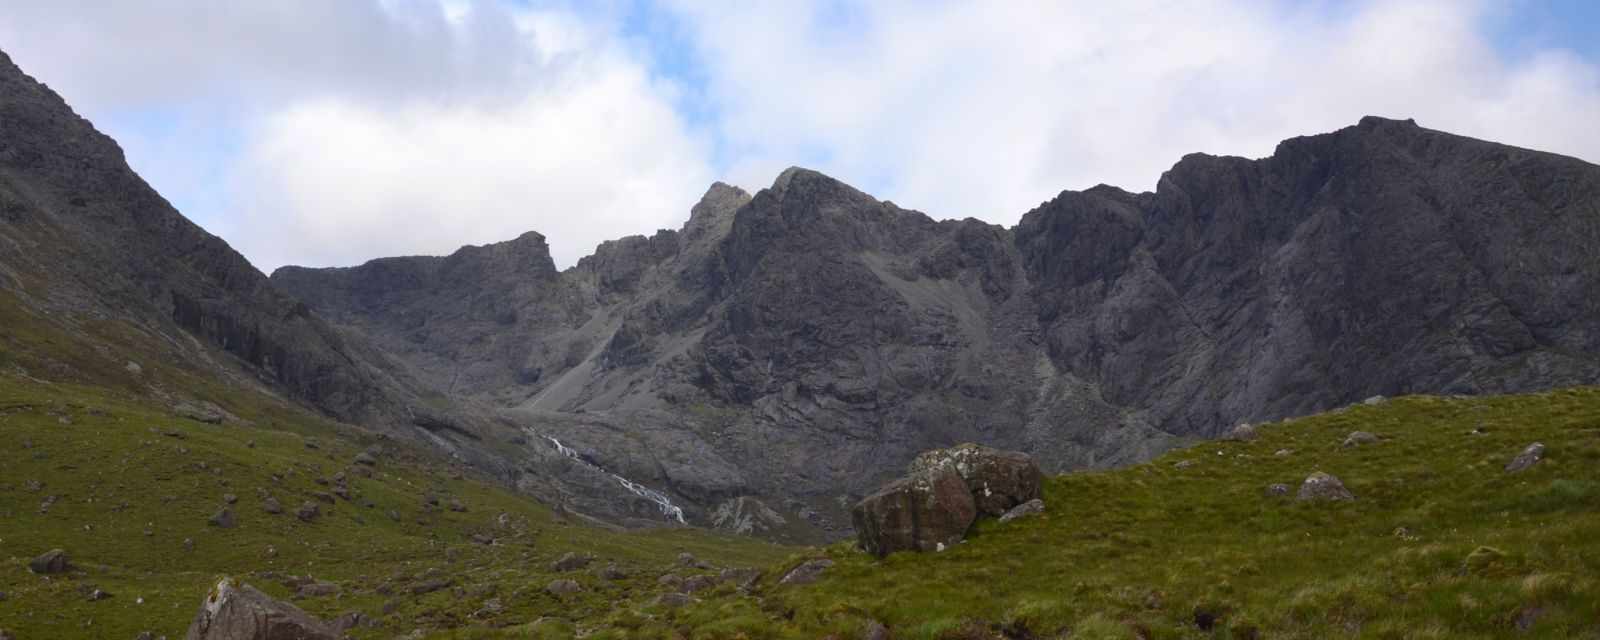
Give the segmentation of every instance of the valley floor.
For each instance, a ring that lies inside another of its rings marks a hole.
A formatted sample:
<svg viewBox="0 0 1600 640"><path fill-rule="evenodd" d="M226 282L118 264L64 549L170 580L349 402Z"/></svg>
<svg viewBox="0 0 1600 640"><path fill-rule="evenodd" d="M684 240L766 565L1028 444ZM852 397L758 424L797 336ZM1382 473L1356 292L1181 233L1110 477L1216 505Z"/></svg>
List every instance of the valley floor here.
<svg viewBox="0 0 1600 640"><path fill-rule="evenodd" d="M230 574L326 619L357 611L373 622L349 631L356 638L435 637L857 638L882 624L893 638L1385 638L1600 637L1600 389L1580 388L1533 395L1477 398L1408 397L1260 427L1259 440L1203 443L1133 468L1058 476L1046 482L1046 514L1009 523L980 522L966 542L942 553L870 558L846 542L822 549L782 547L688 529L619 533L574 521L392 442L307 419L261 418L253 424L202 424L150 406L129 393L0 377L0 626L20 638L133 638L141 632L180 638L202 598L219 577ZM1266 492L1273 483L1295 486L1315 470L1338 475L1357 498L1346 502L1303 502ZM778 584L789 568L821 556L835 561L813 585ZM74 571L37 576L28 561L54 547L68 552ZM1547 445L1544 460L1521 472L1506 472L1507 461L1536 440ZM662 594L682 590L662 575L713 576L677 603ZM730 566L765 569L748 589L719 576ZM595 557L586 567L560 572L551 563L571 552ZM1346 435L1356 430L1376 433L1378 442L1345 447ZM559 595L547 588L557 579L574 580L578 591ZM316 504L321 515L304 523L294 513L306 503ZM235 521L230 529L208 523L226 506ZM377 453L371 467L354 460L367 449ZM684 566L680 553L691 553L706 566ZM282 514L263 510L268 497L282 505Z"/></svg>

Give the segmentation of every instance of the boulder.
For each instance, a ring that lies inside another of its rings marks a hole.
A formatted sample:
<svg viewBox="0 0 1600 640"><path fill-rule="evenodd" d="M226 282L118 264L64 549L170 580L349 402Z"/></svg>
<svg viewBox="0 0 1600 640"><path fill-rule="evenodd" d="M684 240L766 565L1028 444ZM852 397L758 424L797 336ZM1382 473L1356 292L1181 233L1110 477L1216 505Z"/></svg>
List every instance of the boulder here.
<svg viewBox="0 0 1600 640"><path fill-rule="evenodd" d="M377 464L377 459L370 453L364 451L357 454L354 458L354 462L359 465L369 466L373 466Z"/></svg>
<svg viewBox="0 0 1600 640"><path fill-rule="evenodd" d="M1545 450L1545 445L1538 442L1531 444L1509 462L1505 468L1505 472L1518 472L1531 467L1541 461Z"/></svg>
<svg viewBox="0 0 1600 640"><path fill-rule="evenodd" d="M546 586L546 591L554 595L565 595L579 592L583 590L581 585L574 580L566 579L554 580Z"/></svg>
<svg viewBox="0 0 1600 640"><path fill-rule="evenodd" d="M337 595L341 590L339 586L331 582L319 581L314 581L301 585L296 592L296 597L301 598L323 597Z"/></svg>
<svg viewBox="0 0 1600 640"><path fill-rule="evenodd" d="M1337 477L1321 472L1315 472L1306 478L1302 484L1297 495L1297 499L1302 501L1325 500L1333 501L1344 500L1352 500L1356 497L1349 491Z"/></svg>
<svg viewBox="0 0 1600 640"><path fill-rule="evenodd" d="M1043 513L1045 510L1044 502L1040 499L1034 499L1012 508L999 518L1000 523L1008 523L1019 518Z"/></svg>
<svg viewBox="0 0 1600 640"><path fill-rule="evenodd" d="M661 594L654 602L655 605L671 609L681 608L695 601L689 595L673 592Z"/></svg>
<svg viewBox="0 0 1600 640"><path fill-rule="evenodd" d="M694 593L712 588L718 583L717 578L707 575L696 575L685 579L680 588L683 593Z"/></svg>
<svg viewBox="0 0 1600 640"><path fill-rule="evenodd" d="M788 571L780 581L780 585L801 585L815 583L827 569L833 566L834 562L828 558L809 560Z"/></svg>
<svg viewBox="0 0 1600 640"><path fill-rule="evenodd" d="M320 508L315 502L309 501L305 501L296 513L297 518L304 522L312 522L320 516Z"/></svg>
<svg viewBox="0 0 1600 640"><path fill-rule="evenodd" d="M262 502L262 510L269 514L280 514L283 510L281 503L276 499L272 497L267 497Z"/></svg>
<svg viewBox="0 0 1600 640"><path fill-rule="evenodd" d="M978 511L972 493L953 465L929 466L909 477L892 482L865 498L852 509L852 518L860 546L868 552L881 557L900 550L937 551L960 541L976 518Z"/></svg>
<svg viewBox="0 0 1600 640"><path fill-rule="evenodd" d="M565 572L580 569L588 565L594 559L590 556L569 552L551 564L549 569L553 572Z"/></svg>
<svg viewBox="0 0 1600 640"><path fill-rule="evenodd" d="M1372 433L1363 431L1356 431L1349 434L1343 443L1343 447L1354 447L1362 445L1379 443L1379 437Z"/></svg>
<svg viewBox="0 0 1600 640"><path fill-rule="evenodd" d="M68 571L72 568L67 553L60 549L53 549L31 560L28 566L33 573L42 575L63 573Z"/></svg>
<svg viewBox="0 0 1600 640"><path fill-rule="evenodd" d="M969 443L950 448L925 452L917 457L910 466L911 476L933 468L947 467L953 469L972 493L979 514L998 517L1015 506L1040 497L1043 475L1038 466L1030 456L1021 452L1005 451Z"/></svg>
<svg viewBox="0 0 1600 640"><path fill-rule="evenodd" d="M741 590L747 590L753 587L760 579L764 573L761 569L747 568L729 568L721 571L718 578L723 582L731 583Z"/></svg>
<svg viewBox="0 0 1600 640"><path fill-rule="evenodd" d="M207 596L187 631L186 640L336 640L339 636L334 629L291 604L277 601L248 585L236 585L232 580L224 578Z"/></svg>
<svg viewBox="0 0 1600 640"><path fill-rule="evenodd" d="M230 508L223 507L219 510L208 519L208 523L212 526L227 529L233 528L236 524L233 512Z"/></svg>
<svg viewBox="0 0 1600 640"><path fill-rule="evenodd" d="M1235 441L1253 441L1259 438L1258 430L1252 425L1248 423L1241 423L1234 427L1224 435L1224 440Z"/></svg>

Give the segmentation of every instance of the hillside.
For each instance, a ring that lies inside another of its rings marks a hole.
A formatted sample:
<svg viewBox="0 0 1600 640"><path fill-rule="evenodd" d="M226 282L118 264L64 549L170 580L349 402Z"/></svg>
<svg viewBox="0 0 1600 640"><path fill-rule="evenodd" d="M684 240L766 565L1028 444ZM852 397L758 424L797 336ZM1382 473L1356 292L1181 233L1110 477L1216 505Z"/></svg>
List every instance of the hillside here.
<svg viewBox="0 0 1600 640"><path fill-rule="evenodd" d="M132 637L144 630L177 638L218 575L233 575L286 599L306 584L319 585L291 601L328 620L356 611L372 621L351 630L352 637L503 637L771 638L862 637L875 621L900 638L1275 638L1580 637L1597 632L1600 516L1600 389L1580 388L1534 395L1475 398L1408 397L1260 427L1258 441L1205 443L1126 469L1057 475L1045 485L1046 514L1009 523L980 522L965 543L943 553L899 553L879 562L843 543L822 549L777 547L690 529L624 533L570 520L395 441L261 408L240 407L255 425L216 425L181 419L121 392L33 381L0 375L0 514L8 524L0 545L0 626L19 638ZM1317 469L1336 474L1357 497L1350 502L1304 503L1265 492L1273 482L1294 485ZM715 577L675 608L662 595L680 590L659 576L719 576L726 566L765 570L749 590ZM28 560L54 547L66 550L77 569L63 576L34 575ZM817 556L837 562L813 585L779 585L788 569ZM1524 472L1503 471L1510 458L1534 440L1547 445L1545 459ZM570 551L596 556L582 569L557 571L550 565ZM1346 448L1340 443L1356 429L1375 433L1379 442ZM583 591L555 596L544 588L556 579L574 579ZM232 529L207 524L236 495ZM307 501L319 505L320 517L304 523L293 512ZM715 568L684 567L677 559L687 551ZM279 515L263 511L267 496L286 507ZM1196 626L1197 615L1216 617L1209 632ZM374 466L354 462L362 451L374 452ZM343 483L350 498L329 496ZM623 576L601 575L613 563Z"/></svg>

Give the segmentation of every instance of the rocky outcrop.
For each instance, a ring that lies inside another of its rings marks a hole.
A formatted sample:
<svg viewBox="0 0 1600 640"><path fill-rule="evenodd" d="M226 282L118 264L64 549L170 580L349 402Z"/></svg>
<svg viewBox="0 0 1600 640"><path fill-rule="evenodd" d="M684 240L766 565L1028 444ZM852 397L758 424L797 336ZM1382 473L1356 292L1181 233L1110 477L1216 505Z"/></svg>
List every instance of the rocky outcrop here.
<svg viewBox="0 0 1600 640"><path fill-rule="evenodd" d="M230 579L222 579L206 597L186 633L185 640L336 640L340 636L330 626L290 604L277 601L248 585L237 584Z"/></svg>
<svg viewBox="0 0 1600 640"><path fill-rule="evenodd" d="M1335 476L1320 471L1312 474L1305 479L1301 485L1297 494L1297 500L1304 501L1341 501L1354 500L1355 496L1346 488L1340 479Z"/></svg>
<svg viewBox="0 0 1600 640"><path fill-rule="evenodd" d="M933 466L891 483L865 498L852 509L852 519L861 549L880 557L899 551L941 551L960 542L979 513L971 491L952 466Z"/></svg>
<svg viewBox="0 0 1600 640"><path fill-rule="evenodd" d="M1038 466L1030 456L1021 452L1004 451L969 443L946 449L924 452L911 463L910 472L914 475L928 469L947 468L956 471L971 492L979 515L999 517L1018 505L1037 499L1040 495L1043 476Z"/></svg>

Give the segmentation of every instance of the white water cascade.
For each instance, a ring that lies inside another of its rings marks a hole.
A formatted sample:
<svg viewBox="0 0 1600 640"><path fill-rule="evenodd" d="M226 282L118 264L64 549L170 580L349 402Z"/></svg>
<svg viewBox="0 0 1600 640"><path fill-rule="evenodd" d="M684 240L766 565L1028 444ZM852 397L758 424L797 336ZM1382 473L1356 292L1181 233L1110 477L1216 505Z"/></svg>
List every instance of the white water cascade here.
<svg viewBox="0 0 1600 640"><path fill-rule="evenodd" d="M562 455L607 475L614 479L626 490L635 495L650 501L658 506L664 516L675 520L681 524L686 524L682 508L673 504L669 497L662 493L634 482L615 473L610 472L584 458L576 451L565 446L556 438L528 429L528 434L548 440Z"/></svg>

